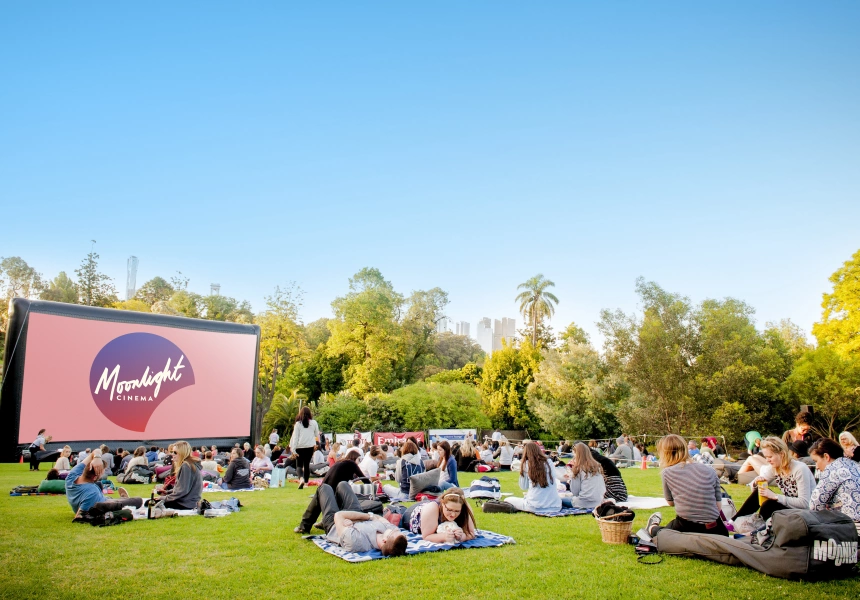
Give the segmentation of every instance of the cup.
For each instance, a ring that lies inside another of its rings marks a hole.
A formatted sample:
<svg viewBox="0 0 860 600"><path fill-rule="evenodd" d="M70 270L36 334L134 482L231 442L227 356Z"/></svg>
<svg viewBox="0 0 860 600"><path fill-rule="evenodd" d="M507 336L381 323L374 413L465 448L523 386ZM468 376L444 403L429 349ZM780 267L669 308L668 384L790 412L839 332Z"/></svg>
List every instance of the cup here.
<svg viewBox="0 0 860 600"><path fill-rule="evenodd" d="M759 497L759 501L760 507L767 499L763 494L763 490L767 489L767 481L763 480L757 480L757 486Z"/></svg>

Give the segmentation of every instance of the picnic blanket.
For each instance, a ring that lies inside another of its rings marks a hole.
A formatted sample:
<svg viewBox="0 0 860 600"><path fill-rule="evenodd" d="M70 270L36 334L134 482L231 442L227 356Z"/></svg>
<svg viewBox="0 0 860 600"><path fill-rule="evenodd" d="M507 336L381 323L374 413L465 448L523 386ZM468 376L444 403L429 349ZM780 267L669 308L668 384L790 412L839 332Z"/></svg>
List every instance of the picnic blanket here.
<svg viewBox="0 0 860 600"><path fill-rule="evenodd" d="M627 501L618 501L615 503L619 506L624 506L631 509L648 510L669 506L668 502L662 497L641 497L629 495Z"/></svg>
<svg viewBox="0 0 860 600"><path fill-rule="evenodd" d="M542 517L562 517L583 515L592 513L592 509L580 508L562 508L561 510L549 512L535 512L530 514Z"/></svg>
<svg viewBox="0 0 860 600"><path fill-rule="evenodd" d="M257 488L235 489L223 489L218 485L211 482L203 482L202 492L206 493L207 492L230 493L239 492L248 492L261 491L266 488Z"/></svg>
<svg viewBox="0 0 860 600"><path fill-rule="evenodd" d="M421 536L407 531L403 531L407 538L407 555L456 549L466 549L496 547L508 544L514 544L515 540L511 537L484 530L477 530L477 535L475 539L455 544L439 544L423 540ZM306 539L311 541L327 553L352 563L364 562L378 559L389 558L382 555L381 551L375 549L367 552L359 553L349 552L328 541L324 535L316 535L314 536L302 536Z"/></svg>

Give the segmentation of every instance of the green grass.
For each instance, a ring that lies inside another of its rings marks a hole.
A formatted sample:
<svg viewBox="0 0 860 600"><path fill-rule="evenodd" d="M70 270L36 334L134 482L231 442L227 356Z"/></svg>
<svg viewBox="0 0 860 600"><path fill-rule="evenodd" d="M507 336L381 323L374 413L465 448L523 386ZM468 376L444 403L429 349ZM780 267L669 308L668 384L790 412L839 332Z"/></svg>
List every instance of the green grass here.
<svg viewBox="0 0 860 600"><path fill-rule="evenodd" d="M238 495L246 509L222 519L182 518L136 522L101 529L71 522L72 515L64 497L8 497L7 491L20 484L36 484L44 474L29 473L26 465L0 464L0 598L238 598L385 598L415 597L524 598L682 598L686 599L781 598L856 598L860 592L860 581L854 580L810 584L773 579L746 568L728 567L700 560L667 556L662 564L651 566L637 564L633 547L602 544L596 521L589 516L549 519L523 514L477 514L479 527L515 537L517 544L509 547L428 554L352 565L326 554L292 532L307 502L309 492L291 487ZM630 469L623 472L629 488L635 495L660 495L659 471ZM514 473L501 473L502 491L516 491ZM130 493L149 496L150 486L129 486ZM649 511L638 513L633 531L645 524ZM729 486L737 503L747 488ZM467 485L476 474L460 473L460 482ZM673 509L662 509L665 519L674 517ZM227 496L206 494L211 499Z"/></svg>

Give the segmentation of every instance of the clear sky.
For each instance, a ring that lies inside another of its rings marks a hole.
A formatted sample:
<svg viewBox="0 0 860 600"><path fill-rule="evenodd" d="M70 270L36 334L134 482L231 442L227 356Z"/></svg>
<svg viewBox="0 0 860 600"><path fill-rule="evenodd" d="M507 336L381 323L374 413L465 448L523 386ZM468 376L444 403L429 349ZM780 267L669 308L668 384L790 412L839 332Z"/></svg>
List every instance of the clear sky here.
<svg viewBox="0 0 860 600"><path fill-rule="evenodd" d="M450 318L470 321L516 315L516 285L538 272L555 281L560 302L553 325L558 329L575 320L594 335L600 308L636 309L634 282L638 275L697 300L733 296L756 307L758 323L788 317L808 330L818 317L827 279L860 245L860 2L781 2L360 2L3 3L0 7L0 256L19 255L49 278L77 267L95 238L103 269L124 289L126 257L140 257L138 283L180 270L191 279L190 289L204 294L217 281L223 294L250 300L257 311L274 286L295 280L306 292L304 321L330 315L330 300L346 291L348 277L364 266L377 266L401 293L438 286L450 292Z"/></svg>

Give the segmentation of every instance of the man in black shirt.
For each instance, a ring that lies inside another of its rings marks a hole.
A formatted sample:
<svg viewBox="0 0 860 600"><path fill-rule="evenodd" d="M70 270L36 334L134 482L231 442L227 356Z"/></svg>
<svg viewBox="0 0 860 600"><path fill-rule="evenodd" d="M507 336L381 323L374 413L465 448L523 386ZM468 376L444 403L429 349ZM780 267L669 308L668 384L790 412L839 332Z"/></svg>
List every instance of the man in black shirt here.
<svg viewBox="0 0 860 600"><path fill-rule="evenodd" d="M356 462L357 452L350 451L344 459L335 463L326 474L303 515L300 523L293 531L297 533L308 534L321 513L321 505L319 497L319 490L322 484L326 484L335 490L340 482L348 482L360 478L370 484L370 480L366 478Z"/></svg>

